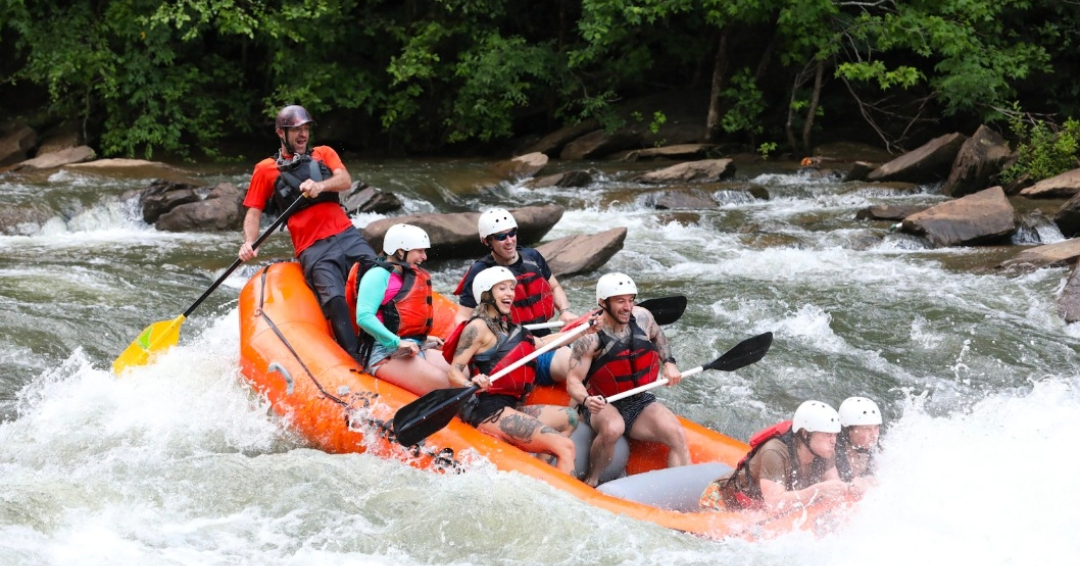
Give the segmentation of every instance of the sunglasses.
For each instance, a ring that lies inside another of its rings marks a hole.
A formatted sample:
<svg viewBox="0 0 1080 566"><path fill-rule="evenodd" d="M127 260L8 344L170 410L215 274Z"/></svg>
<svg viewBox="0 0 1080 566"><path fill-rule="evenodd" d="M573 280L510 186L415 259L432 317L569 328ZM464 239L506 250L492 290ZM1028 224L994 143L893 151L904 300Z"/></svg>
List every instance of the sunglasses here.
<svg viewBox="0 0 1080 566"><path fill-rule="evenodd" d="M504 233L494 234L490 236L497 241L504 241L510 237L516 237L518 232L517 227Z"/></svg>

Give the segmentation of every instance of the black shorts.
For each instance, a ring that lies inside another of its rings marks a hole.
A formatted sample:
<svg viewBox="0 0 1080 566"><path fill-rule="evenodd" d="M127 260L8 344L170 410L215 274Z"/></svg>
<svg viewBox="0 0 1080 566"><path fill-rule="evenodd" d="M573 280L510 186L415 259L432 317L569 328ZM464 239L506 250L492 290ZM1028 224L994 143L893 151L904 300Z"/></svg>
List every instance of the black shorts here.
<svg viewBox="0 0 1080 566"><path fill-rule="evenodd" d="M371 247L356 228L350 228L338 234L317 241L300 254L299 259L302 266L305 278L317 295L320 306L325 306L332 298L345 296L345 283L352 265L359 261L373 263L376 257Z"/></svg>
<svg viewBox="0 0 1080 566"><path fill-rule="evenodd" d="M480 393L475 396L462 407L461 414L462 420L474 427L486 421L493 421L497 420L506 407L515 408L519 402L519 398L511 395L495 395Z"/></svg>
<svg viewBox="0 0 1080 566"><path fill-rule="evenodd" d="M625 427L625 433L629 433L637 419L647 406L657 401L657 398L652 393L644 392L612 403L623 419ZM590 419L591 414L584 404L578 405L578 411L585 423L591 425Z"/></svg>

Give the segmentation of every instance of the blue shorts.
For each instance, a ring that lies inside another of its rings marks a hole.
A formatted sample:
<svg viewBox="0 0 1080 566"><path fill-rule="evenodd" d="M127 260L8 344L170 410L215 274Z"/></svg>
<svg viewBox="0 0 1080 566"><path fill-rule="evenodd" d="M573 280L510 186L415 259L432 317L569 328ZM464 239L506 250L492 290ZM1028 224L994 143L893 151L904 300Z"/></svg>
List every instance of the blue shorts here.
<svg viewBox="0 0 1080 566"><path fill-rule="evenodd" d="M320 306L325 306L332 298L345 296L345 284L352 265L359 261L373 263L376 257L372 249L359 231L354 228L350 228L338 234L317 241L301 253L299 259L306 279L318 298Z"/></svg>
<svg viewBox="0 0 1080 566"><path fill-rule="evenodd" d="M539 356L534 360L535 364L535 385L554 385L554 381L551 375L550 367L557 347Z"/></svg>

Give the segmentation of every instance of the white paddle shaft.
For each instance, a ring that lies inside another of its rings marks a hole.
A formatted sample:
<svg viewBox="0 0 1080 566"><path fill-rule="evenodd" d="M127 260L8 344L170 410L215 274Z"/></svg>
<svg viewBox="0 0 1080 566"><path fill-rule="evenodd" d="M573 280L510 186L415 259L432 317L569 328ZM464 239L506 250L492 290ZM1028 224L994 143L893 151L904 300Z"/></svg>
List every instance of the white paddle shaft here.
<svg viewBox="0 0 1080 566"><path fill-rule="evenodd" d="M490 383L508 374L545 353L555 348L561 347L590 328L591 324L587 323L569 331L555 340L545 345L526 356L520 359L499 371L489 377Z"/></svg>
<svg viewBox="0 0 1080 566"><path fill-rule="evenodd" d="M666 385L669 381L665 378L661 378L655 381L624 392L616 394L606 398L605 400L610 403L650 390L654 388ZM681 377L686 378L704 371L704 366L700 366L681 372Z"/></svg>
<svg viewBox="0 0 1080 566"><path fill-rule="evenodd" d="M525 329L531 330L535 330L550 329L559 328L563 326L564 322L556 320L544 323L539 323L523 325Z"/></svg>

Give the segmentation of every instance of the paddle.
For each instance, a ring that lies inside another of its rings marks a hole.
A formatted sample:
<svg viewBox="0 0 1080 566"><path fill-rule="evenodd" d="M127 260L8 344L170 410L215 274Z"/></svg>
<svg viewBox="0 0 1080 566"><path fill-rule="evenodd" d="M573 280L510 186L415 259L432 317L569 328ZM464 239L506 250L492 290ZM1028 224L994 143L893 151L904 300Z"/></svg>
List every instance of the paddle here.
<svg viewBox="0 0 1080 566"><path fill-rule="evenodd" d="M394 418L394 429L398 443L406 446L414 445L443 428L457 415L462 405L475 393L480 390L479 386L473 385L465 388L445 389L435 390L404 406L397 411ZM547 344L489 377L492 382L506 375L539 356L572 340L589 328L590 324L585 324L568 331L558 339Z"/></svg>
<svg viewBox="0 0 1080 566"><path fill-rule="evenodd" d="M687 298L683 296L671 296L646 300L636 305L649 310L657 324L664 325L671 324L677 321L683 314L687 305ZM550 321L552 322L524 325L530 330L559 328L565 324L561 321ZM594 313L590 312L582 318L586 319Z"/></svg>
<svg viewBox="0 0 1080 566"><path fill-rule="evenodd" d="M113 372L118 375L132 367L146 364L153 356L173 346L178 342L180 327L190 314L244 262L238 257L232 264L185 312L174 319L155 322L146 328L116 359L113 364ZM257 249L289 216L297 208L304 196L297 198L253 244L252 248Z"/></svg>
<svg viewBox="0 0 1080 566"><path fill-rule="evenodd" d="M738 344L713 361L707 364L690 369L681 373L681 377L685 378L707 370L733 371L756 362L763 358L771 346L773 336L771 332L767 332L742 341ZM666 385L668 381L665 377L641 386L606 398L607 403L614 402L660 386Z"/></svg>

